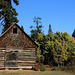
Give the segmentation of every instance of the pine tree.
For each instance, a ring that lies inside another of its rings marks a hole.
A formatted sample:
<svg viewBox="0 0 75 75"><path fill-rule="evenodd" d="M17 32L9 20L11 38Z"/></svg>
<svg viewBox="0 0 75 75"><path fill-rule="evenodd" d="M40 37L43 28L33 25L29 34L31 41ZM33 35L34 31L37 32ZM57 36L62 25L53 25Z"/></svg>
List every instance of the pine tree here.
<svg viewBox="0 0 75 75"><path fill-rule="evenodd" d="M52 32L51 25L49 23L49 27L48 36L50 32L51 34Z"/></svg>
<svg viewBox="0 0 75 75"><path fill-rule="evenodd" d="M24 27L22 26L21 27L21 28L24 32Z"/></svg>
<svg viewBox="0 0 75 75"><path fill-rule="evenodd" d="M74 31L72 35L75 39L75 28Z"/></svg>
<svg viewBox="0 0 75 75"><path fill-rule="evenodd" d="M4 25L3 26L2 34L9 26L10 28L10 25L14 22L18 22L18 20L16 16L18 15L18 14L14 8L12 6L11 0L0 0L0 21L1 19L0 25ZM13 0L13 2L17 5L19 5L19 1L17 0Z"/></svg>
<svg viewBox="0 0 75 75"><path fill-rule="evenodd" d="M34 17L33 19L33 23L34 22L36 26L30 26L30 28L35 28L31 30L31 37L35 42L35 38L36 40L38 36L38 33L42 33L42 29L40 29L44 26L38 24L41 24L41 18L39 17Z"/></svg>

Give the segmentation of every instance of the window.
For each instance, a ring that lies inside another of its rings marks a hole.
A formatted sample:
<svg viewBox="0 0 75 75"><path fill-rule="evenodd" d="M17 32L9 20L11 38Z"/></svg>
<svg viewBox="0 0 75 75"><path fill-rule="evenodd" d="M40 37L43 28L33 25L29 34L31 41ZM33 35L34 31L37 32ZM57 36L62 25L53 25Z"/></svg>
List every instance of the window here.
<svg viewBox="0 0 75 75"><path fill-rule="evenodd" d="M13 34L17 34L17 28L13 28Z"/></svg>
<svg viewBox="0 0 75 75"><path fill-rule="evenodd" d="M10 51L12 52L9 52L7 61L8 59L9 61L12 60L17 60L17 52L16 51L14 52Z"/></svg>
<svg viewBox="0 0 75 75"><path fill-rule="evenodd" d="M17 67L18 65L17 61L16 61L18 58L17 54L19 53L16 51L12 52L11 50L10 52L6 52L6 66L9 67Z"/></svg>

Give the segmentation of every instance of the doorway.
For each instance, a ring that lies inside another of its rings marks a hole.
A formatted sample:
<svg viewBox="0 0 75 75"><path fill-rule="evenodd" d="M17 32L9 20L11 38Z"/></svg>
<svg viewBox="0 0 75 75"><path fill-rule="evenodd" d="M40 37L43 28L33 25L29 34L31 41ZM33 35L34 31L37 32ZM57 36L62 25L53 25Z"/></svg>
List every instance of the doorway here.
<svg viewBox="0 0 75 75"><path fill-rule="evenodd" d="M8 67L17 67L18 65L17 61L18 57L17 54L18 56L18 51L9 51L11 52L6 52L6 53L5 57L6 55L5 59L6 57L5 66Z"/></svg>

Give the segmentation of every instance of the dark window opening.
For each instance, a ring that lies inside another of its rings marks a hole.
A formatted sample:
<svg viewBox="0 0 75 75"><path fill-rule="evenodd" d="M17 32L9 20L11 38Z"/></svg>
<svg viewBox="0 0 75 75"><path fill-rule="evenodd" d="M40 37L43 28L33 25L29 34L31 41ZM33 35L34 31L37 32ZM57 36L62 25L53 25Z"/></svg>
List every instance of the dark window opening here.
<svg viewBox="0 0 75 75"><path fill-rule="evenodd" d="M9 67L17 67L17 63L15 62L8 62L5 64Z"/></svg>
<svg viewBox="0 0 75 75"><path fill-rule="evenodd" d="M9 51L11 52L6 52L6 66L11 67L17 67L17 61L16 61L18 58L17 54L19 53L16 51Z"/></svg>
<svg viewBox="0 0 75 75"><path fill-rule="evenodd" d="M17 28L13 28L13 34L17 34Z"/></svg>
<svg viewBox="0 0 75 75"><path fill-rule="evenodd" d="M8 60L17 60L17 53L15 52L10 52L8 56Z"/></svg>

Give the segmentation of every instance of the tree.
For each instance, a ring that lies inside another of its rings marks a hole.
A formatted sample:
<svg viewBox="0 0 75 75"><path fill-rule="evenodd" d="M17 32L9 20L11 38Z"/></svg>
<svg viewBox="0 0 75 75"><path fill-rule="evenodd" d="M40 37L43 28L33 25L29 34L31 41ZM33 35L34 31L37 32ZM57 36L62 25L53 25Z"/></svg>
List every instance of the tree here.
<svg viewBox="0 0 75 75"><path fill-rule="evenodd" d="M14 22L18 22L18 20L16 16L18 15L18 14L14 8L12 6L11 0L0 0L0 21L1 19L0 25L4 25L3 26L2 34L7 28L9 28L12 23ZM13 2L17 5L19 5L19 1L17 0L13 0Z"/></svg>
<svg viewBox="0 0 75 75"><path fill-rule="evenodd" d="M41 18L39 17L35 17L33 18L33 22L34 22L36 26L30 26L30 28L35 28L31 30L31 37L35 42L35 38L36 40L38 36L38 33L42 33L42 29L40 29L44 26L38 24L42 23L41 22Z"/></svg>
<svg viewBox="0 0 75 75"><path fill-rule="evenodd" d="M63 63L65 63L70 59L75 56L75 38L71 37L67 32L62 33L61 31L61 34L58 30L56 33L51 33L53 34L49 33L48 38L47 44L48 43L47 45L46 43L46 47L47 55L44 57L46 58L45 61L49 60L48 61L48 63L52 63L51 64L55 63L61 66L65 64Z"/></svg>
<svg viewBox="0 0 75 75"><path fill-rule="evenodd" d="M51 34L52 32L51 25L49 23L49 27L48 36L50 32Z"/></svg>
<svg viewBox="0 0 75 75"><path fill-rule="evenodd" d="M75 39L75 28L74 31L72 35Z"/></svg>
<svg viewBox="0 0 75 75"><path fill-rule="evenodd" d="M21 28L24 32L24 27L22 26L21 27Z"/></svg>

